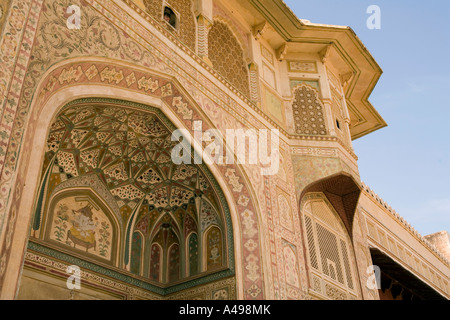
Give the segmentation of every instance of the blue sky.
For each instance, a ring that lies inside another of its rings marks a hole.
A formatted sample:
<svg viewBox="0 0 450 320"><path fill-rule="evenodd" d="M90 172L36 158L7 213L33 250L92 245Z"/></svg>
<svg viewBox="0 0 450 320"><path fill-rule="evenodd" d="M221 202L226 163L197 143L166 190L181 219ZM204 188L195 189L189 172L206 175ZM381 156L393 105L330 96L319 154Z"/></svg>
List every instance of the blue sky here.
<svg viewBox="0 0 450 320"><path fill-rule="evenodd" d="M384 72L370 98L372 103L386 121L389 126L354 141L355 151L359 158L359 167L362 180L387 202L415 228L423 235L445 230L450 231L450 54L450 0L433 0L427 1L407 0L345 0L341 1L331 0L284 0L299 18L318 23L342 25L350 26L370 51ZM381 10L381 30L369 30L365 24L369 16L366 11L370 5L378 5Z"/></svg>

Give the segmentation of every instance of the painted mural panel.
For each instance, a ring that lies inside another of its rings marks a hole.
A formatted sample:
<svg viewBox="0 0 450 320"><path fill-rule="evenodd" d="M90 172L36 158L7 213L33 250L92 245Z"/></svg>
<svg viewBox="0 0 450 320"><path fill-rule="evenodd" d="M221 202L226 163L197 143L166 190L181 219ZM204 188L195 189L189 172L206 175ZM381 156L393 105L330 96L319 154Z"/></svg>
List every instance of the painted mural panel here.
<svg viewBox="0 0 450 320"><path fill-rule="evenodd" d="M310 73L316 73L318 72L317 67L317 65L315 61L288 61L288 65L290 73L291 72Z"/></svg>
<svg viewBox="0 0 450 320"><path fill-rule="evenodd" d="M154 281L160 281L161 277L161 267L160 269L161 263L161 249L159 245L157 244L153 244L151 248L150 272L150 279Z"/></svg>
<svg viewBox="0 0 450 320"><path fill-rule="evenodd" d="M189 238L189 275L192 276L197 274L198 272L198 261L199 257L198 246L198 238L197 236L194 232Z"/></svg>
<svg viewBox="0 0 450 320"><path fill-rule="evenodd" d="M212 227L207 233L206 237L207 263L207 271L213 270L222 266L222 240L221 233L220 229L216 227Z"/></svg>
<svg viewBox="0 0 450 320"><path fill-rule="evenodd" d="M289 202L286 196L282 194L279 194L277 200L278 200L278 204L280 215L280 219L281 225L289 230L293 231L293 221L290 203Z"/></svg>
<svg viewBox="0 0 450 320"><path fill-rule="evenodd" d="M168 281L169 283L177 281L180 279L180 254L179 245L177 244L173 244L169 251L168 257L169 261L168 262Z"/></svg>
<svg viewBox="0 0 450 320"><path fill-rule="evenodd" d="M50 207L50 213L53 217L49 231L48 237L59 244L73 250L89 253L99 258L107 260L111 260L113 252L113 230L112 225L105 212L91 197L85 196L68 196L59 199L54 205Z"/></svg>
<svg viewBox="0 0 450 320"><path fill-rule="evenodd" d="M202 199L201 206L200 218L201 226L201 230L203 231L207 230L209 226L216 224L218 224L218 219L216 211L211 205L209 202Z"/></svg>

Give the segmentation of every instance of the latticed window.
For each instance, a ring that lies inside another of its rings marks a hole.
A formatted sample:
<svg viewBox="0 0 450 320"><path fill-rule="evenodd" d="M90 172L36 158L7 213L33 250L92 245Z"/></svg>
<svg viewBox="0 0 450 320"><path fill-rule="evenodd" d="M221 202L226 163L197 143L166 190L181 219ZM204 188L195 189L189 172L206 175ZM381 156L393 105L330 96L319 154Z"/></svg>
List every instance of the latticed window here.
<svg viewBox="0 0 450 320"><path fill-rule="evenodd" d="M328 298L340 300L356 298L355 266L350 239L346 230L340 218L326 198L322 193L307 194L302 206L303 220L306 240L308 251L308 260L310 267L310 280L312 290Z"/></svg>
<svg viewBox="0 0 450 320"><path fill-rule="evenodd" d="M143 3L146 9L146 13L153 17L157 21L166 26L168 31L175 35L181 42L195 52L196 44L196 20L193 9L194 5L193 0L143 0Z"/></svg>
<svg viewBox="0 0 450 320"><path fill-rule="evenodd" d="M294 98L292 106L295 129L296 134L311 135L327 135L328 133L325 120L323 103L321 102L318 91L314 88L306 84L299 84L294 90Z"/></svg>
<svg viewBox="0 0 450 320"><path fill-rule="evenodd" d="M215 69L220 75L226 79L242 93L246 96L250 96L249 85L249 73L248 66L245 61L243 50L238 41L231 30L226 24L219 21L215 21L208 35L208 47L209 57Z"/></svg>

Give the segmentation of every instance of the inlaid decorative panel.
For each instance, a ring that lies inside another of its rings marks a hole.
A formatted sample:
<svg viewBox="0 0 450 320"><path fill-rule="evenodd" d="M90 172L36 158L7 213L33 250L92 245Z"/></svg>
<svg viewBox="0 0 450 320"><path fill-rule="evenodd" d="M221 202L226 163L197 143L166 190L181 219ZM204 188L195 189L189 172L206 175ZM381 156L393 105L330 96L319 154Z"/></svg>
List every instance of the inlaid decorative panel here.
<svg viewBox="0 0 450 320"><path fill-rule="evenodd" d="M317 65L315 61L288 61L288 66L289 72L309 73L317 73Z"/></svg>
<svg viewBox="0 0 450 320"><path fill-rule="evenodd" d="M319 81L317 80L312 80L298 79L292 78L294 79L290 79L290 85L291 89L293 89L299 85L301 84L305 84L310 86L317 90L320 94L320 88Z"/></svg>
<svg viewBox="0 0 450 320"><path fill-rule="evenodd" d="M274 89L277 89L276 79L275 72L268 66L264 63L263 62L262 71L264 80Z"/></svg>
<svg viewBox="0 0 450 320"><path fill-rule="evenodd" d="M261 46L261 54L269 63L273 65L274 63L274 56L262 43Z"/></svg>
<svg viewBox="0 0 450 320"><path fill-rule="evenodd" d="M298 261L296 251L296 247L289 243L285 242L283 249L284 262L285 266L286 282L288 284L295 287L299 287L300 285L299 277L298 272Z"/></svg>

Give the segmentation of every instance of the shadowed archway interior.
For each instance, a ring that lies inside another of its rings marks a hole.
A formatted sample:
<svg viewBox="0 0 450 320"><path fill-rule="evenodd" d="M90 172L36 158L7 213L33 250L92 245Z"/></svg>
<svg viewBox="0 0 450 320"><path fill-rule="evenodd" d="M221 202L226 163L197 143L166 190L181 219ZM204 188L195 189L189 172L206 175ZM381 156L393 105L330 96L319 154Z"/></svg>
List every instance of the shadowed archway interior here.
<svg viewBox="0 0 450 320"><path fill-rule="evenodd" d="M59 112L49 129L45 156L43 160L40 189L37 199L30 240L34 249L40 247L101 266L109 274L113 271L138 279L143 286L163 295L181 289L234 275L233 239L229 209L219 185L207 167L203 165L187 164L175 165L172 160L172 149L181 142L172 140L172 132L176 129L158 109L123 101L104 99L82 99L70 103Z"/></svg>
<svg viewBox="0 0 450 320"><path fill-rule="evenodd" d="M337 174L327 177L308 186L304 189L300 198L301 200L307 193L314 192L322 192L330 202L341 218L351 239L353 235L353 222L356 209L361 192L361 188L352 176L344 172L342 172Z"/></svg>

